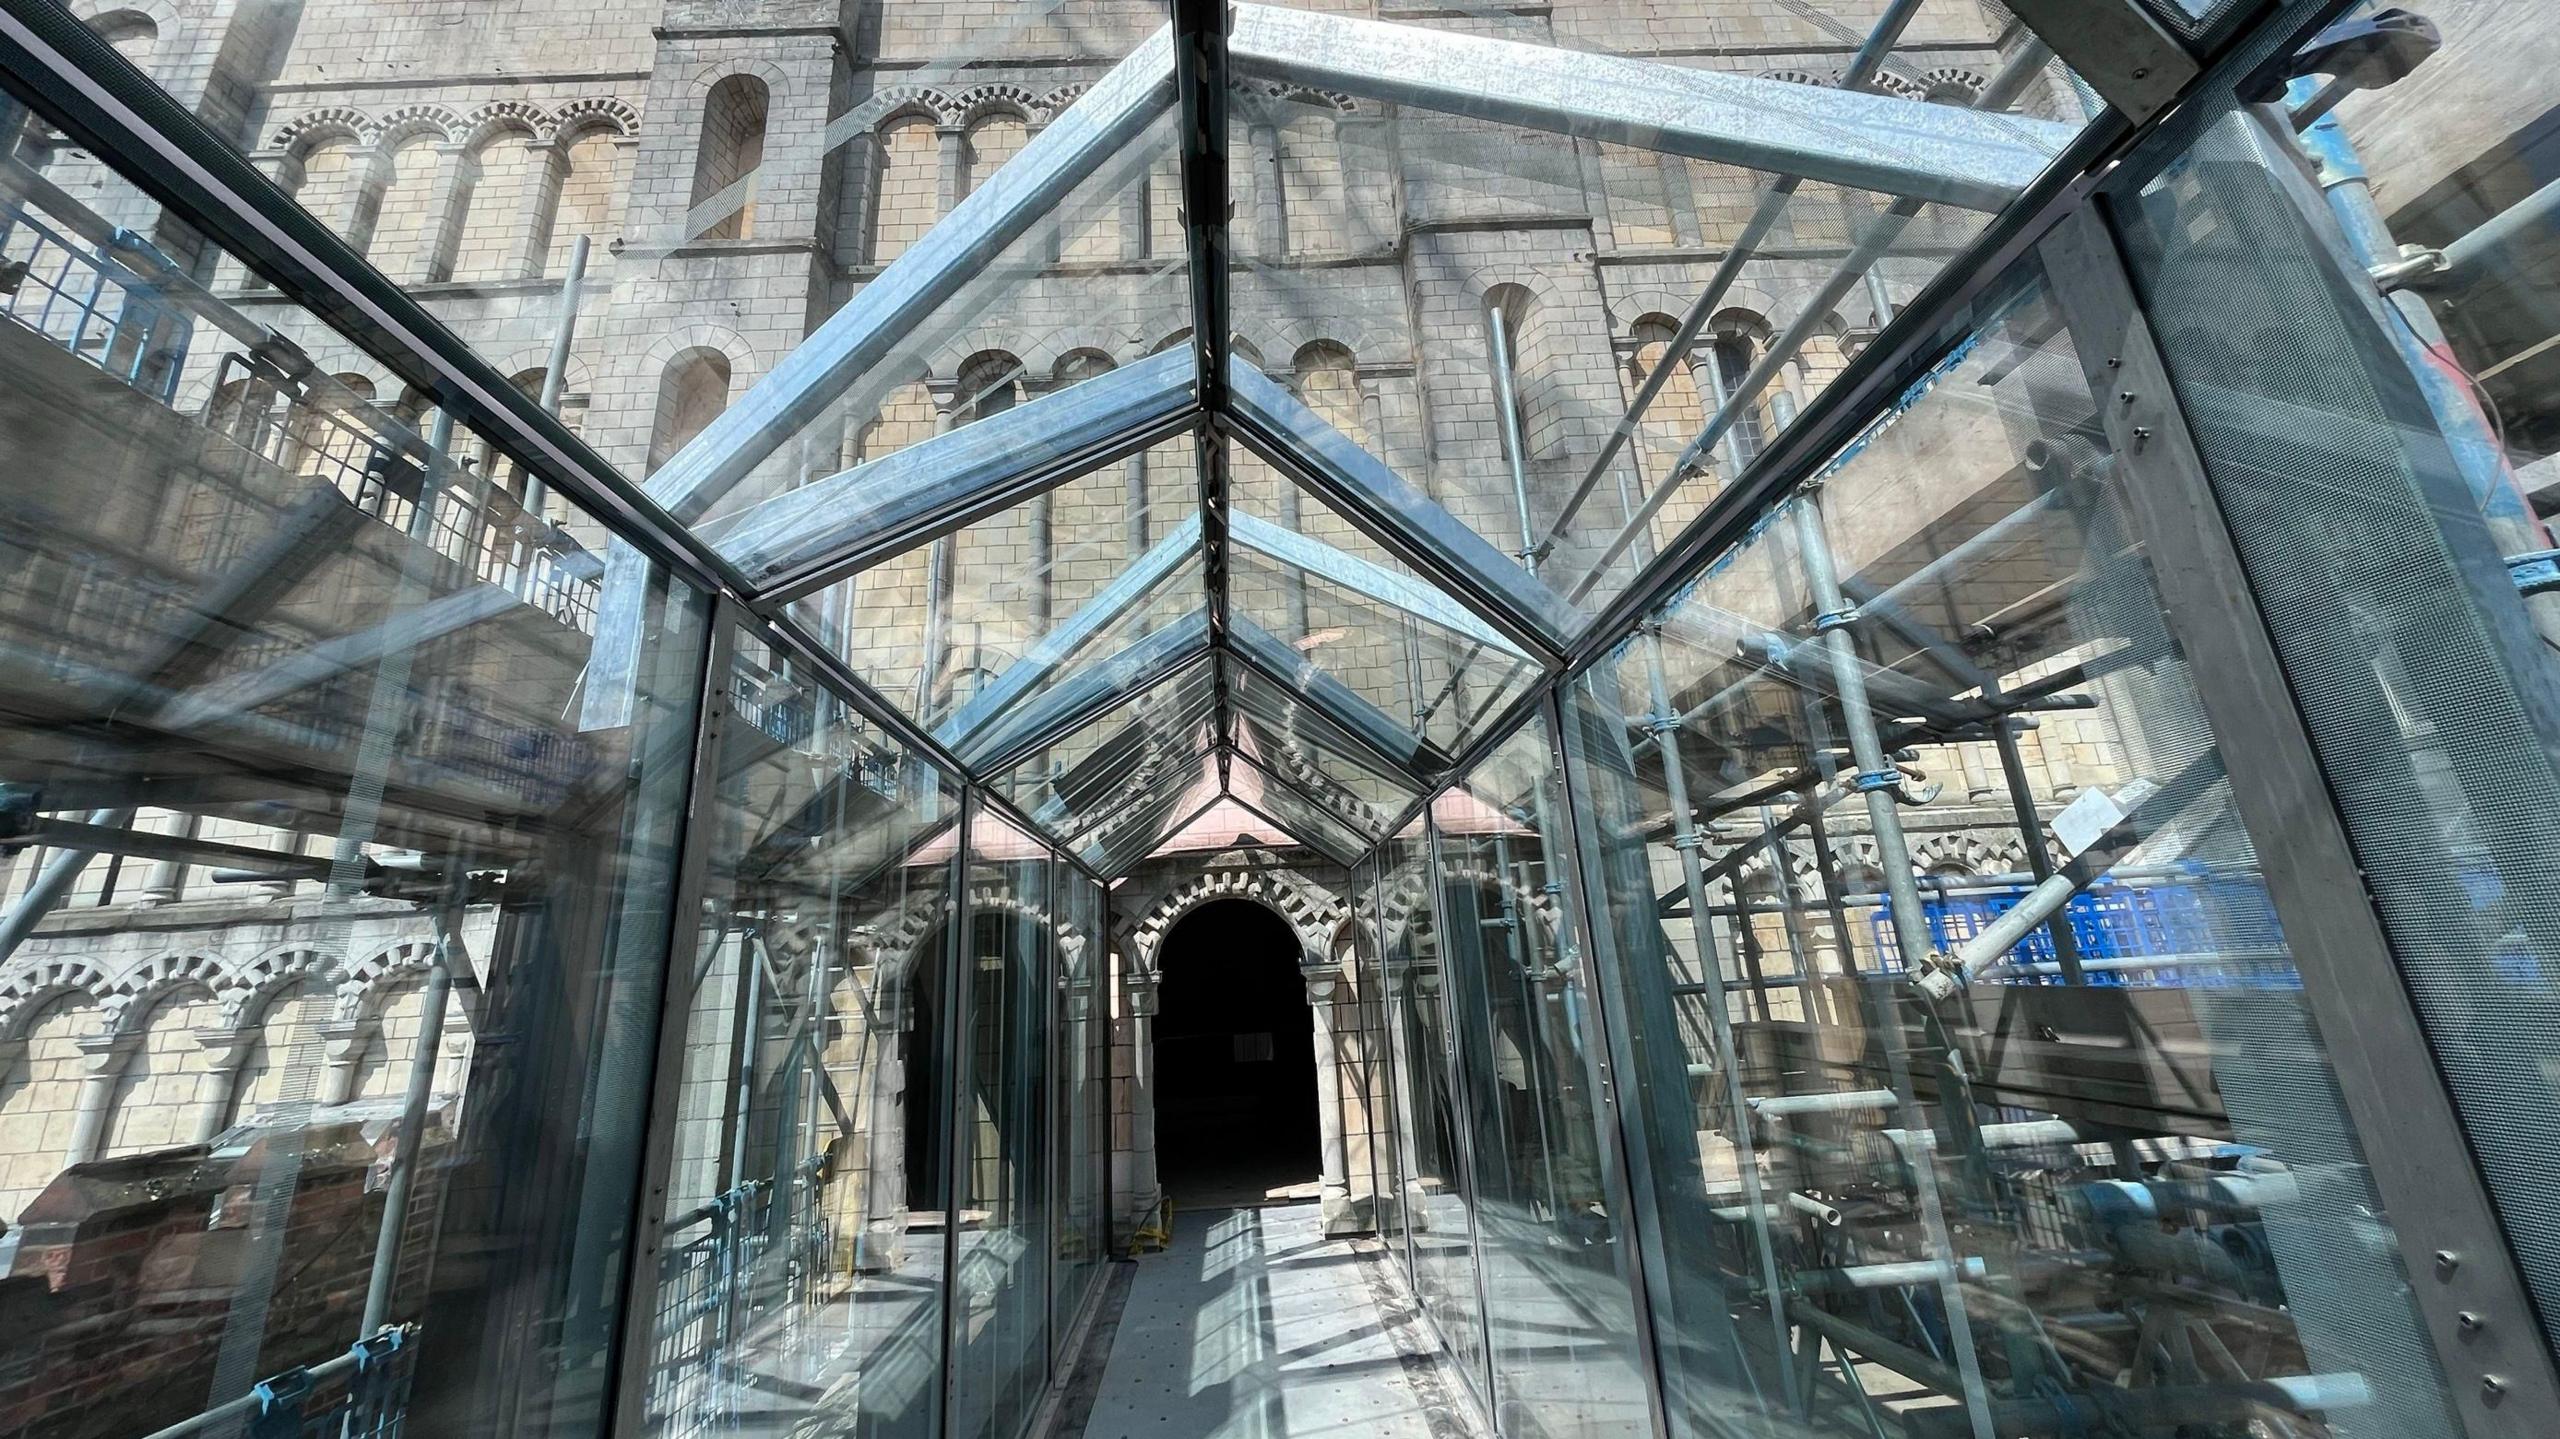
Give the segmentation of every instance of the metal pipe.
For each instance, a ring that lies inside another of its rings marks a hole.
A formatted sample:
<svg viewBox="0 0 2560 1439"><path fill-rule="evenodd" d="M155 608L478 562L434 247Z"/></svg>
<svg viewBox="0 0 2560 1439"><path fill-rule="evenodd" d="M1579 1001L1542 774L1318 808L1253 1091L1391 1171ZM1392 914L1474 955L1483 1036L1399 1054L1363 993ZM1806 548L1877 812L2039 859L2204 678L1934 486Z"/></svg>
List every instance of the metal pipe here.
<svg viewBox="0 0 2560 1439"><path fill-rule="evenodd" d="M41 920L59 904L98 851L60 847L51 851L26 891L0 918L0 961L5 961L30 937ZM84 823L94 827L120 829L131 825L136 812L133 807L91 810Z"/></svg>
<svg viewBox="0 0 2560 1439"><path fill-rule="evenodd" d="M1759 1170L1726 997L1721 957L1716 953L1707 907L1706 880L1699 853L1700 835L1690 809L1684 765L1678 746L1679 726L1669 720L1671 701L1658 628L1648 625L1640 636L1647 663L1650 707L1658 718L1653 736L1663 769L1669 807L1675 829L1674 840L1692 913L1691 926L1700 965L1716 987L1707 999L1710 1027L1724 1071L1727 1105L1734 1118L1732 1137L1738 1169L1745 1177L1745 1204L1758 1244L1762 1284L1771 1296L1781 1292L1767 1209L1756 1180ZM1782 1315L1773 1304L1771 1316L1783 1392L1793 1392L1793 1362Z"/></svg>
<svg viewBox="0 0 2560 1439"><path fill-rule="evenodd" d="M1755 1116L1774 1119L1800 1114L1829 1114L1890 1108L1899 1103L1900 1095L1892 1089L1865 1089L1859 1090L1773 1096L1754 1098L1747 1101L1750 1112Z"/></svg>
<svg viewBox="0 0 2560 1439"><path fill-rule="evenodd" d="M1566 599L1577 602L1587 596L1632 541L1681 487L1682 480L1735 424L1744 406L1754 403L1824 324L1837 304L1886 253L1926 202L1906 197L1896 201L1879 216L1785 332L1778 337L1683 452L1660 488L1650 495L1568 591ZM1985 111L2004 110L2051 61L2051 51L2040 41L2030 41L2009 59L1976 99L1973 108ZM1562 513L1552 534L1559 532L1572 516Z"/></svg>
<svg viewBox="0 0 2560 1439"><path fill-rule="evenodd" d="M232 1419L259 1411L266 1402L264 1393L254 1390L152 1432L143 1439L184 1439ZM370 1331L359 1346L298 1372L315 1383L332 1377L359 1364L359 1351L363 1342L382 1338L386 1332L397 1332L405 1336L415 1331L405 1324L394 1331Z"/></svg>
<svg viewBox="0 0 2560 1439"><path fill-rule="evenodd" d="M1805 1289L1818 1291L1842 1289L1865 1290L1911 1286L1934 1282L1981 1279L1987 1275L1987 1266L1981 1257L1966 1257L1959 1268L1940 1260L1902 1261L1841 1267L1836 1269L1799 1271L1796 1278Z"/></svg>
<svg viewBox="0 0 2560 1439"><path fill-rule="evenodd" d="M2460 281L2482 278L2490 271L2515 264L2508 251L2523 240L2545 237L2560 216L2560 180L2554 180L2443 247L2440 267L2413 280L2412 287L2424 290L2442 288Z"/></svg>
<svg viewBox="0 0 2560 1439"><path fill-rule="evenodd" d="M538 403L546 414L558 417L565 387L565 379L583 296L583 290L592 238L582 233L575 238L566 266L552 346L547 361ZM547 500L547 487L539 475L528 470L523 509L539 522Z"/></svg>
<svg viewBox="0 0 2560 1439"><path fill-rule="evenodd" d="M423 997L423 1012L384 1192L384 1201L358 1335L374 1334L387 1322L424 1136L425 1125L451 992L460 892L468 877L464 867L457 864L451 873L452 897L439 911Z"/></svg>
<svg viewBox="0 0 2560 1439"><path fill-rule="evenodd" d="M1751 261L1802 182L1800 176L1780 175L1761 191L1752 214L1674 330L1661 355L1630 400L1627 413L1614 428L1564 504L1546 538L1532 548L1543 559L1585 503L1622 448L1636 434L1646 413L1689 354L1716 308ZM1842 90L1862 90L1870 83L1918 11L1923 0L1892 0L1865 38L1838 82ZM1677 485L1677 469L1665 478L1665 486Z"/></svg>
<svg viewBox="0 0 2560 1439"><path fill-rule="evenodd" d="M1504 444L1514 491L1521 542L1517 558L1535 574L1539 558L1529 504L1524 431L1516 389L1507 318L1499 304L1487 308L1488 333Z"/></svg>

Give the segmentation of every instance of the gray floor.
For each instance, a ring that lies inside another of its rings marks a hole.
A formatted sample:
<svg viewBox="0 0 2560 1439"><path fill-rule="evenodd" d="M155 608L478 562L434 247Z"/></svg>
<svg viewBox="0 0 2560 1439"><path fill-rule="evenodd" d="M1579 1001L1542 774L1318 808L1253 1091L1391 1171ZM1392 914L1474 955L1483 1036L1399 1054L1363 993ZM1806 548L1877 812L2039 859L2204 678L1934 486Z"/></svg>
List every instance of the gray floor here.
<svg viewBox="0 0 2560 1439"><path fill-rule="evenodd" d="M1087 1439L1288 1439L1292 1436L1385 1436L1389 1439L1466 1439L1476 1433L1454 1399L1454 1386L1383 1267L1385 1259L1374 1241L1325 1240L1314 1205L1178 1213L1172 1247L1138 1262L1083 1433Z"/></svg>

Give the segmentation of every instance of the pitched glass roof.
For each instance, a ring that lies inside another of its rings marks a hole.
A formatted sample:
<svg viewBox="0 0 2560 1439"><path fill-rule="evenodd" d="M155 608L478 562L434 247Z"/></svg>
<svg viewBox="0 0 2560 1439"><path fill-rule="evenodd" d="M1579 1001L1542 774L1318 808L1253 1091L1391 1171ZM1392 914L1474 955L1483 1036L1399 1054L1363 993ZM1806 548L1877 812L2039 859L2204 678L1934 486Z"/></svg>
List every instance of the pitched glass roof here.
<svg viewBox="0 0 2560 1439"><path fill-rule="evenodd" d="M1161 29L991 164L933 226L901 242L828 320L651 474L648 488L833 655L1085 862L1114 874L1161 848L1283 837L1348 863L1387 835L1472 746L1506 725L1606 602L1728 483L1890 314L1889 301L1948 262L2075 137L2076 124L2012 112L2081 113L2041 44L1932 51L1915 3L1799 18L1856 49L1845 66L1742 73L1661 59L1594 53L1548 17L1490 15L1461 25L1396 23L1246 4L1189 51ZM1567 211L1609 226L1618 257L1595 298L1483 277L1540 274L1539 247L1572 244ZM1055 280L1072 261L1120 268L1107 315ZM1315 126L1339 138L1327 165L1290 167L1288 134ZM1741 335L1730 312L1774 265L1796 293L1748 296L1766 326ZM1730 249L1703 251L1701 207L1749 217ZM1385 284L1349 261L1400 246L1410 271ZM1601 313L1611 336L1569 335Z"/></svg>

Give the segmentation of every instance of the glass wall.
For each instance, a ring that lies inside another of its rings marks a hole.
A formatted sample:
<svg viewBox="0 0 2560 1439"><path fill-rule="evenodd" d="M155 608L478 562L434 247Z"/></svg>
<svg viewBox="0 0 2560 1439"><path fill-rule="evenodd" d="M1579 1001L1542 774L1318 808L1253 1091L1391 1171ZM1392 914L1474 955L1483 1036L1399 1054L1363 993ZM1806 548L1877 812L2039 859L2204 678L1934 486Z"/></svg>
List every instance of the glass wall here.
<svg viewBox="0 0 2560 1439"><path fill-rule="evenodd" d="M7 1292L0 1425L43 1435L144 1434L303 1370L314 1410L407 1414L421 1433L586 1434L605 1423L627 1279L709 624L707 597L659 573L647 582L641 653L621 721L591 726L580 705L594 632L591 554L566 536L526 537L471 437L420 395L381 405L335 375L345 341L319 363L190 280L190 268L99 213L135 198L112 171L58 146L49 168L0 155L7 295L0 333L0 964L0 1284Z"/></svg>
<svg viewBox="0 0 2560 1439"><path fill-rule="evenodd" d="M971 901L961 935L959 1048L950 1069L960 1088L953 1191L945 1222L953 1236L951 1434L961 1439L1005 1439L1019 1430L1047 1381L1053 1149L1050 1130L1049 1067L1054 1052L1052 971L1060 948L1048 849L982 805L971 813L967 874Z"/></svg>
<svg viewBox="0 0 2560 1439"><path fill-rule="evenodd" d="M710 762L702 929L688 963L676 969L668 1021L679 1028L648 1381L648 1421L678 1435L720 1427L742 1412L783 1413L876 1436L936 1434L943 1338L941 1197L948 1183L947 971L961 801L952 780L869 725L754 634L734 637Z"/></svg>

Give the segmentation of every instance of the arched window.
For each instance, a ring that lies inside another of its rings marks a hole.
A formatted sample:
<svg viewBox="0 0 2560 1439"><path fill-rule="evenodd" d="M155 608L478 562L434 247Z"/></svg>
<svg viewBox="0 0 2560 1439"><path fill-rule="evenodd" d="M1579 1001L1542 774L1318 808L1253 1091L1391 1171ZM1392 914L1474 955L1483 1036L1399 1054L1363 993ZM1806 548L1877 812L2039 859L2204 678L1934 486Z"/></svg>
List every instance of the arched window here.
<svg viewBox="0 0 2560 1439"><path fill-rule="evenodd" d="M1516 434L1524 465L1552 455L1563 441L1566 416L1559 351L1545 308L1526 287L1507 284L1494 287L1485 298L1487 357L1493 368L1493 395L1498 404L1507 396L1509 403L1503 443L1507 449Z"/></svg>
<svg viewBox="0 0 2560 1439"><path fill-rule="evenodd" d="M964 136L961 194L972 193L1023 148L1029 138L1028 123L1020 117L1007 114L989 114L970 124Z"/></svg>
<svg viewBox="0 0 2560 1439"><path fill-rule="evenodd" d="M1293 105L1276 133L1283 232L1289 255L1338 254L1349 248L1343 154L1334 114L1305 105Z"/></svg>
<svg viewBox="0 0 2560 1439"><path fill-rule="evenodd" d="M713 86L706 99L698 146L686 227L689 239L740 240L754 238L754 176L763 161L770 97L766 84L756 76L739 74L725 77Z"/></svg>
<svg viewBox="0 0 2560 1439"><path fill-rule="evenodd" d="M62 1170L66 1156L65 1142L83 1085L84 1057L76 1041L97 1028L99 1008L85 997L75 994L55 1000L27 1022L14 1058L0 1066L0 1221L14 1223L29 1202Z"/></svg>
<svg viewBox="0 0 2560 1439"><path fill-rule="evenodd" d="M935 406L929 387L920 380L895 388L882 402L876 416L857 431L850 460L854 463L870 462L931 437L934 428Z"/></svg>
<svg viewBox="0 0 2560 1439"><path fill-rule="evenodd" d="M253 1119L297 1093L307 1097L316 1093L320 1068L326 1060L322 1028L333 1011L333 996L322 982L306 979L286 987L270 999L258 1017L256 1034L235 1078L225 1121L226 1126Z"/></svg>
<svg viewBox="0 0 2560 1439"><path fill-rule="evenodd" d="M217 1029L223 1024L222 1007L208 990L191 987L163 1000L151 1012L117 1082L101 1157L133 1154L195 1142L206 1102L221 1098L208 1090L219 1083L207 1052L194 1036L199 1029Z"/></svg>
<svg viewBox="0 0 2560 1439"><path fill-rule="evenodd" d="M413 973L388 981L380 1012L379 1030L359 1061L350 1098L358 1100L394 1098L404 1093L413 1065L417 1062L426 1011L425 976ZM437 1055L431 1093L447 1096L460 1093L467 1064L458 1054ZM457 1042L468 1032L458 996L448 995L440 1049L461 1049Z"/></svg>
<svg viewBox="0 0 2560 1439"><path fill-rule="evenodd" d="M90 22L91 28L126 60L146 75L150 76L159 38L156 21L138 11L125 10L105 14Z"/></svg>
<svg viewBox="0 0 2560 1439"><path fill-rule="evenodd" d="M1301 348L1295 357L1293 367L1296 389L1301 400L1330 426L1366 447L1370 440L1363 403L1363 394L1353 355L1346 347L1331 341L1315 341Z"/></svg>
<svg viewBox="0 0 2560 1439"><path fill-rule="evenodd" d="M359 161L352 137L339 136L321 141L303 154L294 199L320 222L338 228L343 238L361 253L371 236L371 217L379 208L379 196L372 191L364 165Z"/></svg>
<svg viewBox="0 0 2560 1439"><path fill-rule="evenodd" d="M457 200L461 213L451 278L468 282L526 278L526 262L543 251L546 237L536 233L550 217L537 212L549 203L547 157L534 148L531 134L506 130L488 138L473 150L466 163L466 182Z"/></svg>
<svg viewBox="0 0 2560 1439"><path fill-rule="evenodd" d="M1648 491L1667 482L1682 452L1704 422L1705 413L1693 355L1681 355L1643 416L1638 429L1639 469ZM1638 323L1631 335L1635 343L1627 369L1626 381L1631 399L1637 387L1662 363L1677 329L1671 322L1656 315Z"/></svg>
<svg viewBox="0 0 2560 1439"><path fill-rule="evenodd" d="M1729 333L1716 338L1712 350L1719 376L1719 392L1726 397L1737 396L1754 365L1754 346L1747 336ZM1742 407L1731 429L1744 467L1755 460L1765 447L1766 431L1762 417L1765 395Z"/></svg>
<svg viewBox="0 0 2560 1439"><path fill-rule="evenodd" d="M616 209L629 184L631 148L613 131L591 128L556 152L557 189L542 274L564 276L571 248L579 235L591 238L591 267L618 231Z"/></svg>
<svg viewBox="0 0 2560 1439"><path fill-rule="evenodd" d="M404 140L388 155L369 245L363 246L376 267L394 278L432 282L450 278L452 261L447 215L442 212L438 181L443 158L441 136L421 133Z"/></svg>
<svg viewBox="0 0 2560 1439"><path fill-rule="evenodd" d="M728 405L732 373L728 357L715 350L698 347L679 353L662 371L647 466L652 472L710 424Z"/></svg>
<svg viewBox="0 0 2560 1439"><path fill-rule="evenodd" d="M885 128L878 136L872 224L869 252L872 261L884 264L896 258L939 219L939 136L931 120L921 116L909 116Z"/></svg>

